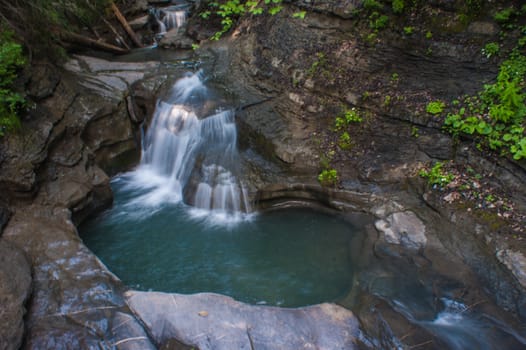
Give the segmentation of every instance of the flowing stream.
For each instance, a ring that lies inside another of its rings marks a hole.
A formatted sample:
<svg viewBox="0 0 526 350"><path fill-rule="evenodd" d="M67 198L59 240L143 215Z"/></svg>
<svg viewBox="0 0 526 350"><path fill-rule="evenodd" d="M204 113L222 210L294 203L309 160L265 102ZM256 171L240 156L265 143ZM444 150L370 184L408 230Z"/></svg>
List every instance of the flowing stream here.
<svg viewBox="0 0 526 350"><path fill-rule="evenodd" d="M248 303L294 307L325 302L337 302L355 311L360 318L365 319L374 313L374 305L384 301L399 316L407 323L428 333L435 339L431 349L525 349L526 340L523 334L494 314L473 309L454 297L457 286L441 276L418 270L410 260L396 254L377 257L365 228L372 219L357 215L345 219L304 208L291 208L256 214L252 212L243 176L244 170L236 147L237 134L233 109L215 106L215 96L204 83L203 73L186 74L176 82L168 97L159 101L151 123L143 138L142 160L135 170L115 177L112 182L115 198L114 207L81 227L81 234L84 241L123 282L135 289L185 293L218 292ZM366 336L362 341L374 348L382 348L382 339Z"/></svg>

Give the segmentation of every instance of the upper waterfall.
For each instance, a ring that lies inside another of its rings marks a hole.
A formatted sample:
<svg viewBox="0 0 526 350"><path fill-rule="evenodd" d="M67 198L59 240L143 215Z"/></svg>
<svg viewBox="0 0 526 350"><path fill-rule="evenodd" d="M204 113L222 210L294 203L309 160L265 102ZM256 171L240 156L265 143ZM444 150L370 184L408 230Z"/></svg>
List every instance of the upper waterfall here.
<svg viewBox="0 0 526 350"><path fill-rule="evenodd" d="M197 116L203 105L208 103L211 97L209 90L204 84L201 72L189 74L178 80L165 101L158 101L151 123L144 138L141 163L135 173L136 181L141 187L152 187L150 191L139 199L143 203L159 203L169 201L177 202L182 201L207 213L229 215L249 212L250 208L245 189L240 178L239 156L236 145L237 135L233 110L219 109L206 116Z"/></svg>

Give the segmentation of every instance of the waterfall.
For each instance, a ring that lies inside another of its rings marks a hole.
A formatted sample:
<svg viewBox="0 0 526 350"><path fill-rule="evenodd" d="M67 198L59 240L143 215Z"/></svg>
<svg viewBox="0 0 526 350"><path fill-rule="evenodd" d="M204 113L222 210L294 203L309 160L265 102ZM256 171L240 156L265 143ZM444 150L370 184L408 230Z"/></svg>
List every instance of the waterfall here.
<svg viewBox="0 0 526 350"><path fill-rule="evenodd" d="M187 15L185 10L151 9L150 12L151 18L156 22L158 29L158 34L163 34L170 30L174 28L180 28L185 24Z"/></svg>
<svg viewBox="0 0 526 350"><path fill-rule="evenodd" d="M202 73L189 74L176 82L167 101L158 101L151 124L144 137L142 159L136 173L139 182L143 182L142 187L153 187L146 197L139 199L144 203L158 203L169 199L176 202L182 200L196 208L201 209L201 213L232 214L246 213L250 211L246 191L239 177L240 171L238 151L236 147L237 135L233 110L215 110L212 115L201 118L196 114L210 100L210 94L202 79Z"/></svg>

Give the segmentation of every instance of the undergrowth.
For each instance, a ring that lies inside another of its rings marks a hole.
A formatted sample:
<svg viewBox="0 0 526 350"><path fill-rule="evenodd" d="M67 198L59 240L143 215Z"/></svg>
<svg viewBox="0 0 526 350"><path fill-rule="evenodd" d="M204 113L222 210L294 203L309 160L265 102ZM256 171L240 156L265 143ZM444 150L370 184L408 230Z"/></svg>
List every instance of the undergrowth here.
<svg viewBox="0 0 526 350"><path fill-rule="evenodd" d="M17 76L18 71L26 64L26 60L23 54L22 46L14 41L13 32L4 28L0 28L0 136L4 136L5 132L13 130L19 126L18 111L25 106L25 100L22 95L14 90L14 82Z"/></svg>
<svg viewBox="0 0 526 350"><path fill-rule="evenodd" d="M525 81L526 71L526 57L523 52L526 45L526 26L521 28L522 36L519 40L517 46L512 50L507 59L503 61L499 68L496 82L484 85L483 89L475 96L466 96L460 101L455 101L456 109L447 115L444 124L444 128L455 136L462 135L468 135L474 138L479 149L489 149L498 152L502 155L510 155L516 160L526 158L526 136L525 132L526 120L526 85ZM499 14L502 18L506 16Z"/></svg>

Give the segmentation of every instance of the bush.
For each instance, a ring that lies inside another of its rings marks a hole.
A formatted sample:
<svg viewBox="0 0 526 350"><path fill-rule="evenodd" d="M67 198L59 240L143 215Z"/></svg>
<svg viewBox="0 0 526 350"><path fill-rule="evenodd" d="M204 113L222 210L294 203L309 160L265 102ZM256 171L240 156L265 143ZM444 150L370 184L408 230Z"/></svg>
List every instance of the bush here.
<svg viewBox="0 0 526 350"><path fill-rule="evenodd" d="M24 98L18 93L14 91L13 83L17 76L19 69L24 66L26 62L22 52L22 46L14 41L12 32L4 28L0 28L0 136L4 135L6 131L10 131L19 126L18 112L25 104Z"/></svg>

